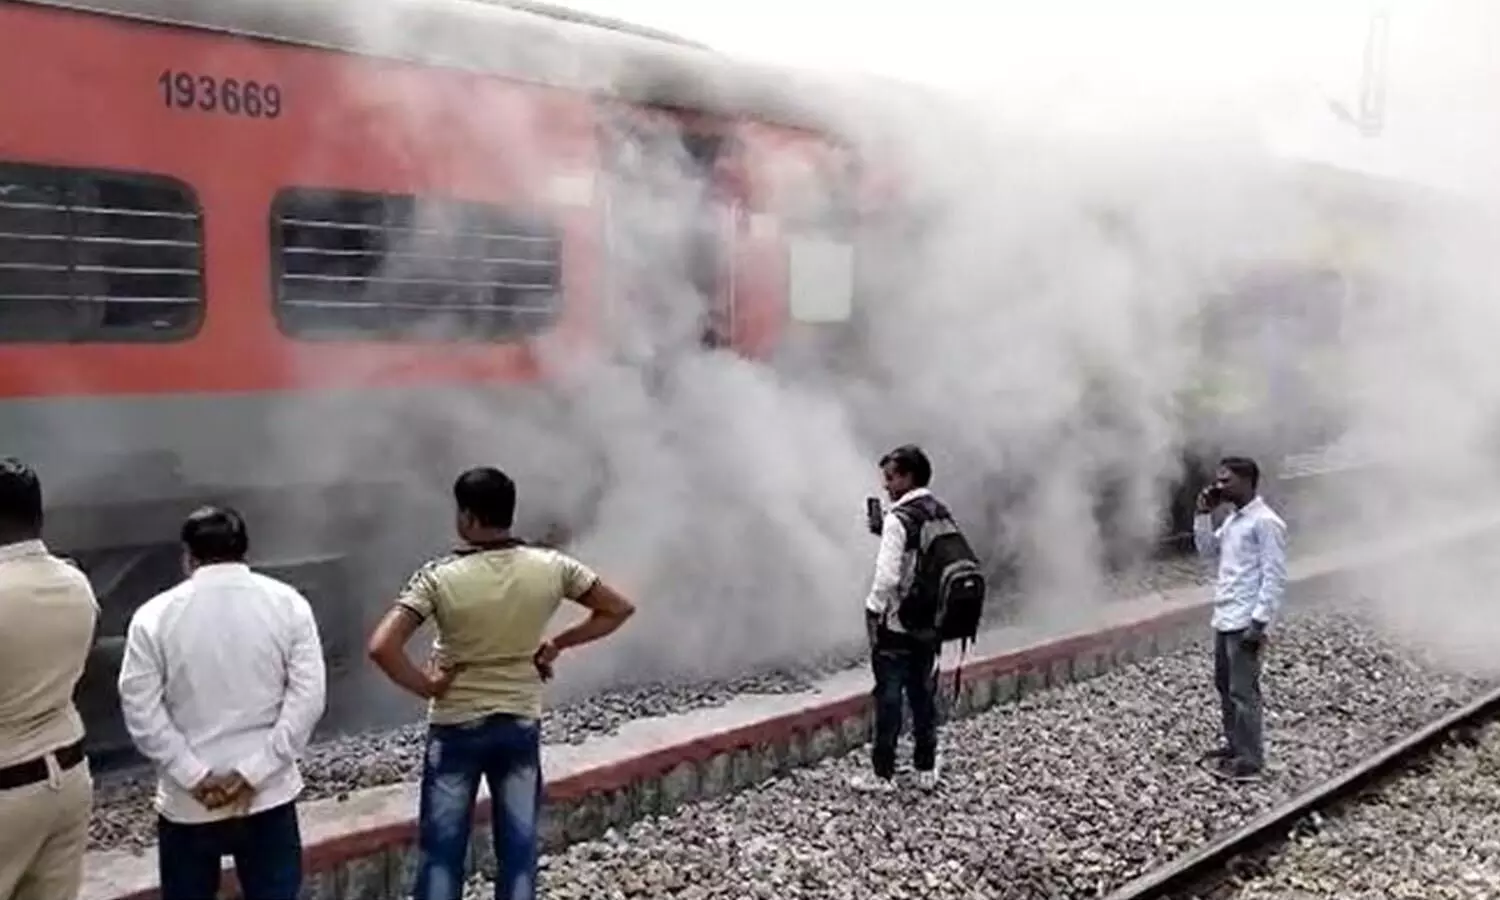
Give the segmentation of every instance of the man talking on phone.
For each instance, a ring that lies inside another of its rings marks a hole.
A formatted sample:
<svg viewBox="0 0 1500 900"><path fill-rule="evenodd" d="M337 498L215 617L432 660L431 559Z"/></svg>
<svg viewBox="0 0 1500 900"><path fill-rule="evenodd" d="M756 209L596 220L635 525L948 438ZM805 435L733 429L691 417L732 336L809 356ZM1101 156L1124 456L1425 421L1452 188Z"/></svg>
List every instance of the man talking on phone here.
<svg viewBox="0 0 1500 900"><path fill-rule="evenodd" d="M1212 623L1215 634L1215 680L1220 699L1224 745L1209 752L1205 758L1216 764L1216 773L1229 780L1252 781L1259 777L1264 763L1260 673L1266 634L1281 605L1286 588L1286 522L1258 495L1259 468L1252 458L1233 456L1221 459L1214 482L1199 494L1194 522L1194 544L1202 557L1218 556ZM1216 529L1212 521L1215 510L1228 506L1228 513Z"/></svg>

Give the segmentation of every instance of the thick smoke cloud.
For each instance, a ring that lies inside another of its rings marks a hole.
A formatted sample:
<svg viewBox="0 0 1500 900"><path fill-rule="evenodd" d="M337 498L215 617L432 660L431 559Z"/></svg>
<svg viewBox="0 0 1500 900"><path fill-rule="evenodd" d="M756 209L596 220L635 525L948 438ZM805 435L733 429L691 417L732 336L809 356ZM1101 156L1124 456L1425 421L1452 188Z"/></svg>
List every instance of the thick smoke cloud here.
<svg viewBox="0 0 1500 900"><path fill-rule="evenodd" d="M1492 296L1497 266L1492 248L1494 213L1476 198L1433 196L1403 219L1378 268L1377 287L1342 360L1351 418L1350 444L1383 463L1357 490L1328 491L1328 501L1343 511L1345 531L1356 533L1381 526L1430 518L1461 522L1493 507L1497 477L1496 411L1500 408L1500 377L1487 336L1499 323ZM1370 574L1359 583L1375 610L1396 635L1423 645L1459 667L1497 672L1493 647L1500 638L1492 567L1484 544L1471 542L1453 551Z"/></svg>
<svg viewBox="0 0 1500 900"><path fill-rule="evenodd" d="M875 459L893 444L915 439L933 451L938 492L949 498L995 568L1020 578L1031 618L1087 615L1110 568L1138 564L1162 529L1162 505L1187 449L1250 450L1265 463L1273 498L1292 484L1275 479L1282 455L1315 448L1339 424L1384 464L1377 473L1298 483L1297 513L1328 527L1363 521L1316 516L1317 507L1399 519L1441 487L1459 504L1474 484L1492 485L1489 415L1500 388L1484 344L1487 255L1474 227L1456 242L1451 216L1394 214L1399 237L1359 286L1377 318L1332 317L1343 338L1276 344L1303 291L1324 303L1352 303L1346 290L1311 292L1299 282L1267 289L1284 302L1255 306L1254 275L1305 257L1327 225L1299 169L1274 160L1232 128L1152 129L1084 139L1004 128L1004 113L972 98L906 98L884 90L847 92L823 109L829 124L896 166L904 200L899 216L862 234L855 317L847 326L795 327L770 360L754 361L700 345L707 315L685 234L723 225L702 170L680 145L674 156L644 154L629 177L592 172L592 201L609 203L603 319L587 345L553 334L535 341L544 374L540 386L414 392L371 405L289 409L272 430L328 472L361 471L402 486L403 508L382 513L368 536L389 566L367 574L371 616L394 593L405 570L452 540L448 485L459 467L497 463L521 483L521 533L553 536L640 602L642 613L617 640L564 661L559 692L605 681L715 673L795 659L857 638L873 540L861 529L861 498L878 488ZM502 136L515 153L494 163L503 179L572 172L552 159L555 130L525 102L460 126L423 111L435 108L414 79L362 80L346 89L374 107L412 112L401 142ZM431 36L410 30L405 4L389 4L351 25L372 50L407 55ZM638 79L585 45L560 43L549 62L594 85ZM1232 362L1253 401L1237 409L1223 390L1204 401L1202 386ZM1299 369L1316 355L1317 375L1290 388L1268 368ZM1237 321L1205 349L1205 317ZM535 56L531 43L485 51ZM456 57L459 31L436 29ZM316 454L304 449L315 421Z"/></svg>

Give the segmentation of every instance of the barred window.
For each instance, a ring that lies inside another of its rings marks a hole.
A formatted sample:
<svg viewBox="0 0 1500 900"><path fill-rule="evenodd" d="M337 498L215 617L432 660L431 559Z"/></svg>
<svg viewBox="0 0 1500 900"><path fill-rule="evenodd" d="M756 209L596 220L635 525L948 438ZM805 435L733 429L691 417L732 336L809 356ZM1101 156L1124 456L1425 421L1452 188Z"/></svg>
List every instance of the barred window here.
<svg viewBox="0 0 1500 900"><path fill-rule="evenodd" d="M1205 334L1208 347L1217 348L1257 340L1269 333L1285 346L1312 347L1337 343L1342 334L1349 303L1347 279L1338 271L1311 267L1276 267L1249 274L1238 281L1233 290L1212 299L1207 309Z"/></svg>
<svg viewBox="0 0 1500 900"><path fill-rule="evenodd" d="M276 313L283 332L300 339L490 341L515 339L539 333L554 324L560 311L562 256L560 230L539 219L491 205L413 196L298 189L283 190L272 207L272 228Z"/></svg>
<svg viewBox="0 0 1500 900"><path fill-rule="evenodd" d="M186 339L195 332L203 316L202 214L191 188L172 179L158 176L0 162L0 342L21 343L168 341Z"/></svg>

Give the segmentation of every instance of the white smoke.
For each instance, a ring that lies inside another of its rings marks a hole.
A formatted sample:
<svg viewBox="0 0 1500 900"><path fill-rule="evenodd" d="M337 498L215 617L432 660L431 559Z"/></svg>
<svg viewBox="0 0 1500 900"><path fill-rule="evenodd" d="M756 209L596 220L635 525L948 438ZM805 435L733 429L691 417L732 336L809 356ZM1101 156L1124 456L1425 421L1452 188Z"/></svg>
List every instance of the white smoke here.
<svg viewBox="0 0 1500 900"><path fill-rule="evenodd" d="M1332 480L1298 497L1292 523L1315 520L1318 506L1398 518L1412 513L1408 495L1463 502L1494 486L1490 422L1500 383L1488 346L1492 252L1468 218L1396 210L1380 264L1362 277L1363 302L1383 317L1346 319L1343 343L1320 346L1340 388L1316 403L1282 395L1242 411L1194 414L1193 393L1212 366L1248 359L1239 376L1265 396L1278 349L1262 340L1271 313L1242 291L1253 273L1304 261L1328 227L1326 204L1309 193L1307 171L1271 156L1242 117L1249 101L1288 90L1285 78L1244 92L1228 107L1169 83L1130 86L1105 127L1081 128L1059 85L1037 76L1025 106L1007 106L1015 92L920 92L855 79L818 97L819 79L717 65L690 90L668 67L617 51L622 38L559 38L545 21L521 30L503 10L409 0L359 6L360 19L323 24L375 54L476 68L546 71L555 79L648 98L687 92L746 118L770 106L810 109L861 156L894 173L899 205L872 212L861 232L853 320L839 325L792 324L763 360L699 345L706 321L684 235L733 221L688 155L641 154L629 184L602 168L606 142L623 139L604 103L484 76L361 62L339 86L351 112L326 111L327 133L301 162L312 181L344 173L339 154L366 153L409 172L428 195L516 201L598 227L567 246L566 327L535 340L539 383L379 392L380 398L285 403L271 427L265 457L309 475L400 485L400 507L378 510L362 533L381 559L365 585L372 616L390 599L406 569L452 540L448 485L461 467L495 463L520 482L522 535L562 529L569 549L639 601L642 613L619 638L564 662L562 685L726 670L802 656L857 636L873 541L861 528L861 498L877 490L876 458L899 442L920 441L935 458L936 483L992 562L1017 564L1035 616L1095 605L1109 558L1139 559L1161 528L1160 509L1186 448L1256 452L1278 503L1280 454L1313 448L1286 444L1337 416L1386 464L1378 473ZM1254 325L1205 354L1203 317L1229 301ZM237 11L270 33L287 17L317 17L288 3L263 0ZM1185 78L1214 61L1188 41L1153 48ZM352 129L360 114L381 117L380 143ZM557 184L591 186L579 206L560 201ZM343 372L347 384L379 386L385 372ZM645 54L699 59L695 51L661 45ZM308 529L348 529L335 513ZM1109 75L1094 73L1096 100ZM1110 535L1097 523L1108 506Z"/></svg>

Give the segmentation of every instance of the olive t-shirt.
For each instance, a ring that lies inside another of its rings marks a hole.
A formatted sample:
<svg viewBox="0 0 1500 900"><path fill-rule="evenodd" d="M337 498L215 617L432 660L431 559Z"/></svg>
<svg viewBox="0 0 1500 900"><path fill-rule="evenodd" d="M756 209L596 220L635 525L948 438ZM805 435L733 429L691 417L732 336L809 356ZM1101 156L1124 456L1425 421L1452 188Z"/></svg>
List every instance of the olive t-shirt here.
<svg viewBox="0 0 1500 900"><path fill-rule="evenodd" d="M598 581L596 574L577 560L555 550L524 546L464 551L431 561L415 572L396 602L424 620L433 619L437 632L435 648L441 658L462 667L447 693L429 704L429 720L434 724L457 724L500 712L534 720L541 717L542 682L533 662L547 625L563 599L580 599Z"/></svg>

